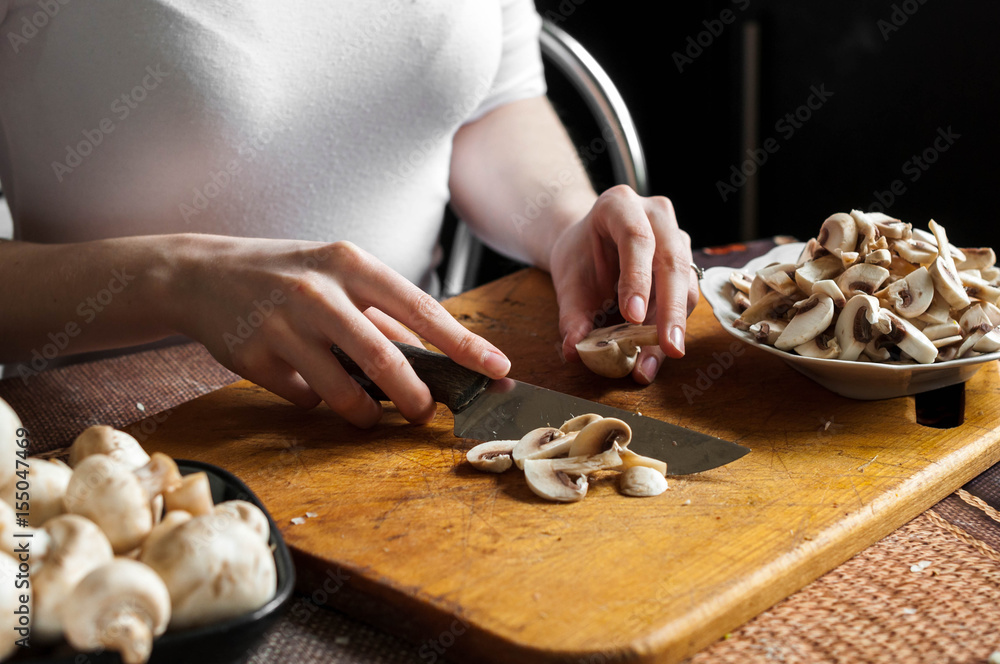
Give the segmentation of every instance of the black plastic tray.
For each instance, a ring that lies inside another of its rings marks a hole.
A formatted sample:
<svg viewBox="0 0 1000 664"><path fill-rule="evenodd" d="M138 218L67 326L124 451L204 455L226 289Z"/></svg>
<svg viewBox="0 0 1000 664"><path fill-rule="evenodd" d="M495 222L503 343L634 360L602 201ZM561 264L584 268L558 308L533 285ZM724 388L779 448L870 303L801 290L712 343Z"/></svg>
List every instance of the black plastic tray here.
<svg viewBox="0 0 1000 664"><path fill-rule="evenodd" d="M295 584L295 572L290 553L276 524L256 495L238 478L222 468L203 462L177 459L176 463L183 475L204 471L209 477L214 503L237 499L251 502L262 510L270 522L270 541L276 562L277 588L275 596L261 608L249 614L207 626L166 633L154 641L149 664L175 664L180 661L189 664L221 664L245 658L268 630L281 616L293 592ZM68 644L44 648L34 646L19 653L11 662L30 662L34 664L76 664L82 660L90 664L120 664L121 660L116 652L84 653L86 659L80 660L81 653L70 650Z"/></svg>

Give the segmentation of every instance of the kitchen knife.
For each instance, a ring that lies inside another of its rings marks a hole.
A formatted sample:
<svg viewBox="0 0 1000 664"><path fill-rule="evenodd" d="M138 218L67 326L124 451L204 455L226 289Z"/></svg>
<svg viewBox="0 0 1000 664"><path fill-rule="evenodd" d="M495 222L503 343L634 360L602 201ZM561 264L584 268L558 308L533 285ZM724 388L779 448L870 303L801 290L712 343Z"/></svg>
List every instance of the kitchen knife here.
<svg viewBox="0 0 1000 664"><path fill-rule="evenodd" d="M428 386L435 401L446 405L454 415L456 436L484 441L497 440L516 440L535 428L546 426L557 427L574 416L590 413L621 419L631 426L633 438L628 447L636 453L666 461L669 475L684 475L708 470L738 459L749 452L749 448L705 434L617 408L575 397L507 378L495 380L461 366L442 354L398 342L393 342L403 353L417 374ZM331 350L348 373L376 400L387 401L387 397L370 378L376 367L360 367L336 345Z"/></svg>

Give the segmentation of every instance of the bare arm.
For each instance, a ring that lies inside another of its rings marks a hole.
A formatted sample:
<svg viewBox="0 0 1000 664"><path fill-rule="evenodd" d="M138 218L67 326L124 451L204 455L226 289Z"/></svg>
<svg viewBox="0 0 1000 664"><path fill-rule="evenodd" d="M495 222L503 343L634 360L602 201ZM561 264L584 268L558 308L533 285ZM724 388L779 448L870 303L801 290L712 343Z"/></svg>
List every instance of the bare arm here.
<svg viewBox="0 0 1000 664"><path fill-rule="evenodd" d="M551 272L558 296L564 356L576 359L575 344L593 328L594 317L607 312L608 301L616 303L626 320L636 323L655 321L659 332L659 349L650 349L633 374L637 382L648 383L654 378L664 356L682 357L687 316L698 300L697 282L691 269L690 239L678 226L672 203L662 196L643 198L624 185L596 195L565 131L546 98L536 98L510 103L463 127L456 136L452 164L451 189L456 210L488 244Z"/></svg>

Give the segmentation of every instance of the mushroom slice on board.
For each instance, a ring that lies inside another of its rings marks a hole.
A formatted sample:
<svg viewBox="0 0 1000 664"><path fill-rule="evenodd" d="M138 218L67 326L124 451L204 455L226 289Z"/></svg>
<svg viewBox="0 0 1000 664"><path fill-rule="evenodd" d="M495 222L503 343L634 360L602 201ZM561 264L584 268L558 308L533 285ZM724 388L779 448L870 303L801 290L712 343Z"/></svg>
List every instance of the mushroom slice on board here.
<svg viewBox="0 0 1000 664"><path fill-rule="evenodd" d="M626 470L635 466L644 466L652 469L665 476L667 472L667 466L666 462L653 458L640 455L628 449L618 449L619 455L622 461L622 469Z"/></svg>
<svg viewBox="0 0 1000 664"><path fill-rule="evenodd" d="M593 372L605 377L620 378L628 375L634 368L640 347L659 344L656 325L633 325L628 323L610 327L595 329L575 346L583 363Z"/></svg>
<svg viewBox="0 0 1000 664"><path fill-rule="evenodd" d="M835 333L840 352L838 359L843 360L856 360L864 350L866 346L874 337L872 326L878 322L880 307L877 299L871 295L857 294L850 299L842 310L835 326Z"/></svg>
<svg viewBox="0 0 1000 664"><path fill-rule="evenodd" d="M632 434L631 429L627 423L617 418L606 417L590 424L578 431L568 450L568 457L589 456L599 454L615 447L626 448L631 440Z"/></svg>
<svg viewBox="0 0 1000 664"><path fill-rule="evenodd" d="M564 422L558 429L565 434L576 432L601 419L603 417L595 413L588 413L571 418Z"/></svg>
<svg viewBox="0 0 1000 664"><path fill-rule="evenodd" d="M524 472L529 488L541 497L560 502L577 502L586 496L588 485L587 475L598 471L616 468L623 464L617 449L613 448L605 452L587 457L573 457L557 459L529 459L524 461Z"/></svg>
<svg viewBox="0 0 1000 664"><path fill-rule="evenodd" d="M929 364L934 362L938 354L938 348L922 332L911 323L888 309L881 308L879 317L887 319L891 325L889 331L884 335L889 342L895 344L899 349L907 354L917 362L923 364Z"/></svg>
<svg viewBox="0 0 1000 664"><path fill-rule="evenodd" d="M924 313L931 304L935 292L933 279L927 269L922 266L921 267L894 282L887 287L887 293L888 299L896 313L906 318L914 318Z"/></svg>
<svg viewBox="0 0 1000 664"><path fill-rule="evenodd" d="M75 648L82 651L110 650L119 653L124 664L144 664L150 657L153 639L164 633L170 620L171 608L169 591L156 572L144 564L128 558L117 558L93 570L82 579L65 600L61 608L66 639Z"/></svg>
<svg viewBox="0 0 1000 664"><path fill-rule="evenodd" d="M668 489L668 484L664 475L649 467L638 465L629 468L622 472L619 481L619 489L622 494L637 497L646 497L659 495Z"/></svg>
<svg viewBox="0 0 1000 664"><path fill-rule="evenodd" d="M528 459L542 459L566 455L575 436L575 432L567 434L554 427L540 427L526 433L513 447L511 453L512 460L519 468L523 468L523 462Z"/></svg>
<svg viewBox="0 0 1000 664"><path fill-rule="evenodd" d="M481 442L467 452L467 459L474 468L487 472L502 473L509 469L513 464L511 456L514 448L518 441L511 440Z"/></svg>
<svg viewBox="0 0 1000 664"><path fill-rule="evenodd" d="M837 277L835 281L848 300L855 295L859 293L871 295L880 288L883 283L889 278L889 271L885 268L877 265L866 263L859 263L848 268Z"/></svg>
<svg viewBox="0 0 1000 664"><path fill-rule="evenodd" d="M789 321L784 330L775 342L775 347L784 350L790 350L814 338L826 329L830 324L833 318L835 308L832 299L825 295L815 294L804 300L796 303L797 314Z"/></svg>

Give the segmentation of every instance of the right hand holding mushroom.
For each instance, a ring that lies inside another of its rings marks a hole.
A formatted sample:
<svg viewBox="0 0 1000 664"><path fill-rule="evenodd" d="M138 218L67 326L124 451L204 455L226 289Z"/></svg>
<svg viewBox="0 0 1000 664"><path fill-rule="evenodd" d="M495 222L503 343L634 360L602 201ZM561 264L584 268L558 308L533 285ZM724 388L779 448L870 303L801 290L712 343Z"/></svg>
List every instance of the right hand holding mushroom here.
<svg viewBox="0 0 1000 664"><path fill-rule="evenodd" d="M496 347L463 327L434 299L371 254L348 242L332 243L197 236L187 240L182 257L167 279L177 304L168 314L172 328L203 343L222 365L299 406L312 408L322 401L357 427L372 427L381 417L381 406L357 386L329 350L335 344L350 356L396 405L403 416L413 422L428 422L437 410L429 391L391 340L420 346L418 334L464 367L497 379L505 376L511 364Z"/></svg>

